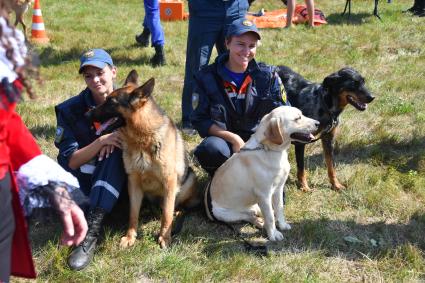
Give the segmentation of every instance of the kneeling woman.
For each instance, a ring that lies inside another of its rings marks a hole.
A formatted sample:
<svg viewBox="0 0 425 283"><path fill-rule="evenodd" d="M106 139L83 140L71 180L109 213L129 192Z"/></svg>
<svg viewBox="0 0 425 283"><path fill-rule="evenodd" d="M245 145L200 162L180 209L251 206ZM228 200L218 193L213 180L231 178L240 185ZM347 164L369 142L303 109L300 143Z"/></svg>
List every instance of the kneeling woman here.
<svg viewBox="0 0 425 283"><path fill-rule="evenodd" d="M217 168L221 166L233 153L238 152L244 144L254 132L263 116L275 108L287 104L285 92L281 81L274 67L259 63L254 60L258 44L261 37L255 25L248 20L242 18L233 22L229 28L226 37L226 44L228 52L217 57L214 63L199 72L195 76L195 85L192 100L194 110L191 116L191 123L204 140L196 148L194 154L203 168L212 176Z"/></svg>

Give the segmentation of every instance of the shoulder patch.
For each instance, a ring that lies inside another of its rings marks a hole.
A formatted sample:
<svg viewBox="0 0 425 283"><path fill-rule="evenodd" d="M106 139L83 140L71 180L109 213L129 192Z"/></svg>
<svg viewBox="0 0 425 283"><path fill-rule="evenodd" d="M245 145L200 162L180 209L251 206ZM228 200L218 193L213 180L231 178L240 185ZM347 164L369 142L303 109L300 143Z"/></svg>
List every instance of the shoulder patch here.
<svg viewBox="0 0 425 283"><path fill-rule="evenodd" d="M199 94L195 92L192 95L192 109L196 109L198 107L199 103Z"/></svg>
<svg viewBox="0 0 425 283"><path fill-rule="evenodd" d="M285 104L287 104L287 94L283 84L280 77L278 75L277 77L280 87L280 91L282 99Z"/></svg>
<svg viewBox="0 0 425 283"><path fill-rule="evenodd" d="M57 126L55 137L55 141L56 143L60 143L62 140L64 132L64 129L63 128L59 126L58 128Z"/></svg>

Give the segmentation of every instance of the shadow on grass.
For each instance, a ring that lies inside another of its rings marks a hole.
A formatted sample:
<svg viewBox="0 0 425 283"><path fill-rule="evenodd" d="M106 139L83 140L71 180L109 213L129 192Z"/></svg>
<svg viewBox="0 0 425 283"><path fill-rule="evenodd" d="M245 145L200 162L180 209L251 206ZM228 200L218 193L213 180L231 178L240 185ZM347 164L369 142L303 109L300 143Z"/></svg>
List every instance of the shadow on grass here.
<svg viewBox="0 0 425 283"><path fill-rule="evenodd" d="M134 45L113 48L105 49L112 56L114 63L118 67L122 65L146 65L150 64L150 57L145 54L147 53L142 51L142 49L136 44L132 44ZM79 62L79 59L82 54L83 50L74 47L70 49L66 50L57 50L51 47L46 47L48 48L43 49L39 55L40 60L42 65L46 67L49 66L56 66L62 64L67 61L72 61ZM140 57L139 55L136 59L131 59L126 55L118 55L113 53L120 51L127 51L126 52L134 50L139 50ZM146 50L149 48L145 48Z"/></svg>
<svg viewBox="0 0 425 283"><path fill-rule="evenodd" d="M319 252L328 257L342 257L349 260L355 260L367 258L372 259L379 259L397 254L398 248L408 245L415 246L425 252L425 240L422 235L425 230L425 214L421 212L416 212L407 223L399 223L389 224L382 222L363 224L350 221L333 220L325 218L290 223L293 229L283 232L285 240L278 242L267 241L265 232L257 229L247 224L233 224L234 229L241 232L242 237L255 245L266 245L269 251L276 254L283 253ZM185 223L179 234L173 236L173 245L189 245L199 242L199 239L203 239L204 245L202 252L209 256L217 255L224 258L229 258L236 254L245 253L255 256L260 255L246 250L244 241L239 238L233 230L220 223L212 222L205 217L202 211L198 210L187 214ZM59 221L50 218L50 223L30 222L31 239L34 252L38 252L48 245L48 241L58 242L61 230ZM114 234L124 235L127 224L127 217L119 213L105 221L104 228L108 229ZM142 210L139 227L144 223L152 221L160 221L160 212L158 208L146 206ZM142 231L140 237L144 236Z"/></svg>
<svg viewBox="0 0 425 283"><path fill-rule="evenodd" d="M43 126L38 126L32 127L29 129L30 131L36 139L47 138L55 137L56 129L57 128L50 125L41 125Z"/></svg>
<svg viewBox="0 0 425 283"><path fill-rule="evenodd" d="M409 141L399 142L391 138L383 139L377 143L369 144L361 144L354 142L348 144L342 147L337 147L335 151L335 163L352 164L354 159L356 161L369 162L372 164L382 164L387 166L391 166L402 173L407 173L411 170L418 171L422 171L423 169L419 163L425 159L425 137L416 137ZM321 153L308 156L307 154L308 164L307 169L313 169L324 166L323 155Z"/></svg>
<svg viewBox="0 0 425 283"><path fill-rule="evenodd" d="M393 254L397 248L406 245L416 246L425 252L425 240L422 235L425 228L425 214L418 212L405 224L387 224L383 222L368 224L362 224L351 221L330 220L326 218L314 220L308 220L295 223L291 223L292 229L284 232L284 240L280 242L265 241L265 232L251 227L248 232L242 232L243 237L254 244L264 243L272 253L294 253L318 251L329 257L341 257L352 260L368 257L372 259L378 259ZM232 230L222 224L210 222L205 218L193 217L184 229L184 233L176 236L189 246L192 239L206 238L206 243L203 252L209 256L218 254L225 258L241 252L251 253L245 249L243 240L239 239ZM242 224L233 224L237 231L246 226Z"/></svg>
<svg viewBox="0 0 425 283"><path fill-rule="evenodd" d="M341 9L341 13L334 13L327 16L326 15L326 19L329 25L341 25L345 24L356 25L360 25L364 23L367 18L373 17L375 18L373 15L373 9L371 9L371 13L353 13L352 11L350 16L348 16L348 10L345 15L342 15L343 9ZM376 19L379 21L377 17Z"/></svg>

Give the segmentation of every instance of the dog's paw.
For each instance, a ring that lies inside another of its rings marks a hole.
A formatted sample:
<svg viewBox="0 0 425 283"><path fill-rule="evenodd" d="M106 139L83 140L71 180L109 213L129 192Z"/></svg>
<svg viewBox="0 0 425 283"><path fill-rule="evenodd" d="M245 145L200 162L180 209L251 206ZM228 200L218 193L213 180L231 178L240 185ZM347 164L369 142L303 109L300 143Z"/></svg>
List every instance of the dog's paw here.
<svg viewBox="0 0 425 283"><path fill-rule="evenodd" d="M283 231L286 230L290 230L291 228L290 224L286 223L288 222L281 223L279 222L278 224L279 230Z"/></svg>
<svg viewBox="0 0 425 283"><path fill-rule="evenodd" d="M282 238L284 238L282 233L275 229L275 230L270 233L269 238L272 241L280 241L284 239Z"/></svg>
<svg viewBox="0 0 425 283"><path fill-rule="evenodd" d="M264 219L260 217L254 217L252 224L256 226L254 227L260 228L258 229L262 229L264 226Z"/></svg>
<svg viewBox="0 0 425 283"><path fill-rule="evenodd" d="M303 192L307 192L305 193L311 192L314 190L312 189L307 185L301 185L300 187L299 185L299 189Z"/></svg>
<svg viewBox="0 0 425 283"><path fill-rule="evenodd" d="M341 191L339 190L347 189L345 188L347 187L342 184L338 182L336 182L332 184L332 189L336 191Z"/></svg>
<svg viewBox="0 0 425 283"><path fill-rule="evenodd" d="M162 249L164 249L168 247L170 245L171 241L171 237L159 236L158 241L159 244Z"/></svg>
<svg viewBox="0 0 425 283"><path fill-rule="evenodd" d="M136 237L129 236L125 236L121 238L120 244L120 248L126 248L130 247L134 245L136 240Z"/></svg>

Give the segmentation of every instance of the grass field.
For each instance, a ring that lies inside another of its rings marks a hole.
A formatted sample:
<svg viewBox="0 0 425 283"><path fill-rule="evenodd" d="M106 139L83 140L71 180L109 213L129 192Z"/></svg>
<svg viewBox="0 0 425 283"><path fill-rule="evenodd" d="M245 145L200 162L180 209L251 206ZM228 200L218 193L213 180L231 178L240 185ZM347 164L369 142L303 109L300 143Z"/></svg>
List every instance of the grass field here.
<svg viewBox="0 0 425 283"><path fill-rule="evenodd" d="M361 113L350 107L342 114L336 161L338 177L349 188L339 193L330 189L319 143L308 146L306 163L309 173L309 184L316 189L308 194L297 191L293 167L287 186L286 216L294 229L284 233L285 239L277 243L266 242L271 251L268 257L260 257L245 251L243 244L224 226L209 222L201 211L188 214L181 233L174 238L173 246L166 250L160 250L155 238L159 228L160 211L149 205L142 211L141 226L142 235L134 247L120 251L118 243L126 227L126 209L116 212L105 227L104 237L91 265L82 272L73 272L65 265L69 249L57 246L61 228L55 219L43 223L31 222L31 236L39 281L60 282L146 282L150 281L173 282L361 282L421 282L425 281L425 63L425 19L400 13L412 5L412 1L380 2L381 21L372 16L373 1L353 1L351 21L340 16L345 4L344 0L325 1L317 0L316 5L327 17L330 24L313 29L299 26L289 30L278 29L262 31L262 43L257 52L257 59L272 64L287 65L311 80L320 81L329 74L345 66L352 66L363 75L376 98L366 111ZM154 48L141 49L135 45L134 36L141 31L140 25L144 12L141 0L118 1L78 0L61 1L43 0L41 6L50 44L38 48L44 85L36 87L39 98L35 101L26 101L19 106L19 111L45 153L55 159L57 151L53 144L55 129L54 105L78 93L85 85L77 72L79 54L86 48L101 47L109 51L119 69L118 84L122 83L130 69L136 69L144 80L156 77L155 98L176 123L180 124L181 111L180 105L184 74L187 22L164 22L168 66L153 69L148 63ZM247 225L236 225L249 240L266 241L261 232ZM281 1L257 0L251 10L280 8ZM192 150L200 141L200 137L185 137L188 149ZM206 182L206 175L196 168L201 184ZM295 166L294 154L291 148L290 161Z"/></svg>

